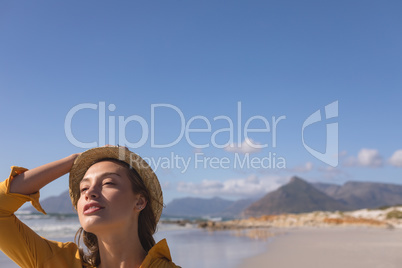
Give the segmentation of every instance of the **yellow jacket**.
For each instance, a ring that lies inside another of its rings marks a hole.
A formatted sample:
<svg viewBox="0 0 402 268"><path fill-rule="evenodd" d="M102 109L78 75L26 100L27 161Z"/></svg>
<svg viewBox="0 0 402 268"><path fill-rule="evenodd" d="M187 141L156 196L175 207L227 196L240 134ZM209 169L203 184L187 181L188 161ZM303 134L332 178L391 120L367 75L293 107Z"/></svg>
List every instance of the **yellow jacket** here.
<svg viewBox="0 0 402 268"><path fill-rule="evenodd" d="M10 258L21 267L26 268L30 267L51 268L57 267L60 268L82 268L84 265L80 256L78 247L75 243L71 242L64 243L45 239L41 237L19 220L14 214L26 201L30 201L33 206L40 212L45 213L39 202L39 192L31 195L24 195L9 192L9 184L15 175L25 172L27 169L19 167L13 167L10 176L7 180L0 183L0 249ZM174 268L178 267L172 261L169 249L166 241L164 238L152 248L142 263L141 268Z"/></svg>

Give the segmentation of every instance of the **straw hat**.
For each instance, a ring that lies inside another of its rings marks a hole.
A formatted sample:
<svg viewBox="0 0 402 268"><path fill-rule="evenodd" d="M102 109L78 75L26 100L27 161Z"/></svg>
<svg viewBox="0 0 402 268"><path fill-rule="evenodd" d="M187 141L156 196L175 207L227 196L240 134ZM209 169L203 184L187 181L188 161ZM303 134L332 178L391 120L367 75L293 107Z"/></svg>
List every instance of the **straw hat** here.
<svg viewBox="0 0 402 268"><path fill-rule="evenodd" d="M161 188L157 177L149 165L138 155L130 151L126 147L110 146L108 147L99 147L87 150L77 157L71 169L69 179L69 191L73 206L77 208L77 202L80 196L80 183L89 167L96 161L107 158L112 158L120 160L128 164L137 171L144 183L150 195L150 199L149 201L155 216L157 222L158 222L162 212L163 206L163 197Z"/></svg>

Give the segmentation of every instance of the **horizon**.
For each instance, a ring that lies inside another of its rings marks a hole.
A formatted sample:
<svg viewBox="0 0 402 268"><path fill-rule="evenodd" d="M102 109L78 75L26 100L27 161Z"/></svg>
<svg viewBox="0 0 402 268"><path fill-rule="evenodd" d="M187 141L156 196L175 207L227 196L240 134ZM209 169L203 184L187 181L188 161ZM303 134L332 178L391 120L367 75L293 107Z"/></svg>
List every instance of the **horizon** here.
<svg viewBox="0 0 402 268"><path fill-rule="evenodd" d="M265 196L266 195L277 190L282 187L285 186L290 183L290 181L282 185L276 189L266 193L258 197L250 197L235 199L230 199L219 196L202 197L198 196L186 196L170 200L169 203L163 205L167 205L172 202L175 201L188 198L199 199L209 200L217 198L227 201L232 201L234 202L244 200L258 200ZM296 177L300 179L309 184L325 184L341 186L346 185L344 184L354 182L361 183L365 183L382 184L393 185L402 186L402 182L401 184L393 183L387 183L371 181L346 181L341 184L324 182L318 182L320 181L312 182L306 181L306 180L297 176L293 176L289 179ZM68 189L60 194L46 197L47 198L57 197L62 195L66 193L68 193ZM24 206L28 206L28 204L24 204ZM394 205L397 206L399 205Z"/></svg>

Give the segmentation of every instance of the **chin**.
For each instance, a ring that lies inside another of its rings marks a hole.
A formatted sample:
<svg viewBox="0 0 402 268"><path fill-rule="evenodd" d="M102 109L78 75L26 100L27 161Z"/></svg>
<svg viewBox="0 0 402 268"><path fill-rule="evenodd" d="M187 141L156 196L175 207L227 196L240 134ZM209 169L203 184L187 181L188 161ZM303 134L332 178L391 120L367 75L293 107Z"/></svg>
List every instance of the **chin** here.
<svg viewBox="0 0 402 268"><path fill-rule="evenodd" d="M96 229L100 229L98 228L102 226L102 221L99 219L90 218L86 218L84 219L80 219L80 224L83 229L87 232L89 232L94 233Z"/></svg>

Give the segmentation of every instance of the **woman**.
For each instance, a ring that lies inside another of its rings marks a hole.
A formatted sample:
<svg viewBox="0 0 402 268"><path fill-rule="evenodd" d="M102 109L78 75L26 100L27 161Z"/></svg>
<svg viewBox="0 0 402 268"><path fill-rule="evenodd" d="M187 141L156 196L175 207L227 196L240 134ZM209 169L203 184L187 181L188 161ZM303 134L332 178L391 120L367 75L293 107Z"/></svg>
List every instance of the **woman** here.
<svg viewBox="0 0 402 268"><path fill-rule="evenodd" d="M163 206L162 193L158 179L152 170L144 160L124 147L116 147L109 146L91 149L81 154L75 154L60 160L29 170L13 166L10 177L0 184L0 249L21 267L96 267L100 268L121 267L144 267L178 267L172 261L166 240L162 240L156 246L153 237ZM16 218L13 213L26 201L31 201L32 205L38 210L45 213L39 203L39 190L47 184L70 171L69 185L70 197L79 217L81 228L78 232L78 240L82 239L87 248L86 254L79 247L79 243L64 243L46 240L35 233Z"/></svg>

